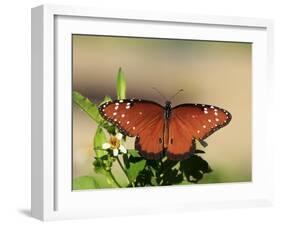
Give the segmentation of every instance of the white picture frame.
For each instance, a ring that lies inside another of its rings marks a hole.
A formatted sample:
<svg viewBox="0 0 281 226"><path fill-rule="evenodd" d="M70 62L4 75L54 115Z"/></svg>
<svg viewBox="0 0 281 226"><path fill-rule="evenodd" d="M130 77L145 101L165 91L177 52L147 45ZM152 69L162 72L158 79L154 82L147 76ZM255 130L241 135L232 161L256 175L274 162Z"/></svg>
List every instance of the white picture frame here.
<svg viewBox="0 0 281 226"><path fill-rule="evenodd" d="M273 168L273 154L270 147L274 142L268 134L271 128L269 115L273 108L270 101L271 89L273 82L272 64L273 60L273 24L272 20L250 18L192 15L164 13L121 11L95 9L65 6L43 5L32 9L32 187L31 215L42 220L48 220L138 214L180 211L199 209L258 206L271 205L273 201L273 179L270 175ZM154 35L148 32L158 32L158 37L170 37L172 29L174 37L192 39L235 41L247 41L253 43L253 91L252 95L253 107L252 131L253 135L253 182L243 183L215 184L195 186L176 186L149 188L125 189L110 189L76 192L71 191L71 144L69 135L71 128L69 123L71 100L69 90L71 86L71 69L69 65L71 54L69 47L70 34L77 32L88 34L108 34L144 37ZM110 205L102 199L105 195L111 201ZM60 107L64 102L64 108Z"/></svg>

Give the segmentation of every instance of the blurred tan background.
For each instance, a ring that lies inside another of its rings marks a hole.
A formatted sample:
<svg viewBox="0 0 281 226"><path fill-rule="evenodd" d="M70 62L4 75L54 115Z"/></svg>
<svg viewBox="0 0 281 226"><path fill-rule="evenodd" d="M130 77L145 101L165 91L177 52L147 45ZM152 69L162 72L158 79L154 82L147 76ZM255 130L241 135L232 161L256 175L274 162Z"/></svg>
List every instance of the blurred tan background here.
<svg viewBox="0 0 281 226"><path fill-rule="evenodd" d="M151 87L155 87L168 98L181 89L185 90L172 101L174 106L183 103L202 103L215 105L230 111L233 117L229 125L218 131L206 139L208 146L204 149L207 153L201 156L207 160L213 170L211 174L206 175L200 183L215 182L251 181L251 52L251 43L245 43L181 40L94 36L80 35L73 35L73 90L78 91L95 102L100 102L105 95L115 98L116 73L121 66L126 76L127 86L127 98L133 97L152 100L164 104L163 100ZM92 148L92 141L96 127L94 122L74 105L73 110L73 177L93 174L92 162L94 155ZM126 143L127 148L133 148L133 138Z"/></svg>

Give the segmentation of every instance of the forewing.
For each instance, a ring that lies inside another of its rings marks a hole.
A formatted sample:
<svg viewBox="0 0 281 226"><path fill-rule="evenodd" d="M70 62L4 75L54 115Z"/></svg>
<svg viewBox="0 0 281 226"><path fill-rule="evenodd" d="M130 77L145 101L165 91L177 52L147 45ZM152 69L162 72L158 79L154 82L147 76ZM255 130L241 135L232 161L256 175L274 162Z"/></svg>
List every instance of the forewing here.
<svg viewBox="0 0 281 226"><path fill-rule="evenodd" d="M113 102L107 102L100 106L99 110L102 116L108 121L117 126L120 131L125 135L132 137L137 137L135 143L136 149L140 151L146 158L155 159L161 157L163 149L164 118L164 108L160 105L156 103L151 101L131 99L127 99L123 100L117 100Z"/></svg>

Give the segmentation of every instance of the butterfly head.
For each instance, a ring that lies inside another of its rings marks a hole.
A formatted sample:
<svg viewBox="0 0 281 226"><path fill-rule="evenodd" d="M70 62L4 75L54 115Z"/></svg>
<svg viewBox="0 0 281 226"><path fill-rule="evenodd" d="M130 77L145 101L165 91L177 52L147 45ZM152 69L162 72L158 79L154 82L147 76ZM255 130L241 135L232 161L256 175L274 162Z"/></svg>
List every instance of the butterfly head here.
<svg viewBox="0 0 281 226"><path fill-rule="evenodd" d="M168 119L170 117L172 108L171 103L170 101L166 101L165 106L165 118Z"/></svg>
<svg viewBox="0 0 281 226"><path fill-rule="evenodd" d="M171 105L171 101L166 101L165 104L165 109L171 109L172 103Z"/></svg>

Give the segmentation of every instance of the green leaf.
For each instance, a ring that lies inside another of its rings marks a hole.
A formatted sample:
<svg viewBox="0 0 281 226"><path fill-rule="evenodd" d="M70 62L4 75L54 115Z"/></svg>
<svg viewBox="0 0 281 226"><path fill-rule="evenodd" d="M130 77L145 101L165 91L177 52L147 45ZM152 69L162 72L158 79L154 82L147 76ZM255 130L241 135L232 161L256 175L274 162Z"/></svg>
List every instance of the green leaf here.
<svg viewBox="0 0 281 226"><path fill-rule="evenodd" d="M98 173L104 173L100 170L110 171L112 166L112 162L113 162L110 155L105 155L99 158L97 157L96 156L94 161L93 163L95 172Z"/></svg>
<svg viewBox="0 0 281 226"><path fill-rule="evenodd" d="M97 183L101 188L108 187L118 187L112 176L111 168L112 164L111 157L108 155L107 155L100 158L95 158L97 159L93 162L94 168L95 174L96 172L95 178Z"/></svg>
<svg viewBox="0 0 281 226"><path fill-rule="evenodd" d="M112 135L116 135L116 127L113 125L106 122L102 124L102 127L106 129L108 133Z"/></svg>
<svg viewBox="0 0 281 226"><path fill-rule="evenodd" d="M108 172L103 173L105 174L97 174L94 176L82 176L74 179L73 182L73 190L82 190L89 189L108 188L113 188L118 187L115 183L110 176Z"/></svg>
<svg viewBox="0 0 281 226"><path fill-rule="evenodd" d="M93 141L93 146L96 153L96 157L98 158L102 158L100 157L107 155L108 153L107 151L102 149L102 145L107 142L107 139L105 134L101 126L98 126L98 127L95 134Z"/></svg>
<svg viewBox="0 0 281 226"><path fill-rule="evenodd" d="M143 170L146 164L146 160L142 160L140 161L139 161L135 163L130 163L130 167L127 169L127 173L130 180L131 181L135 181L135 180L140 172Z"/></svg>
<svg viewBox="0 0 281 226"><path fill-rule="evenodd" d="M112 101L112 98L111 97L106 95L103 100L99 105L100 106L105 103L108 102Z"/></svg>
<svg viewBox="0 0 281 226"><path fill-rule="evenodd" d="M73 93L73 100L75 104L76 104L85 112L96 122L99 123L103 121L103 119L100 115L97 107L94 103L87 98L80 94L79 92L75 91Z"/></svg>
<svg viewBox="0 0 281 226"><path fill-rule="evenodd" d="M126 82L124 74L121 68L120 67L117 75L117 83L116 87L117 93L117 98L120 99L125 99L126 97Z"/></svg>
<svg viewBox="0 0 281 226"><path fill-rule="evenodd" d="M104 170L104 171L100 173L95 175L94 177L96 182L98 186L98 188L114 188L118 187L113 180L110 175L110 173Z"/></svg>
<svg viewBox="0 0 281 226"><path fill-rule="evenodd" d="M130 155L130 156L137 157L141 157L138 150L133 149L129 149L128 152Z"/></svg>
<svg viewBox="0 0 281 226"><path fill-rule="evenodd" d="M89 176L84 176L76 178L73 181L73 190L77 190L90 189L98 188L99 186L98 187L97 183L93 177Z"/></svg>

